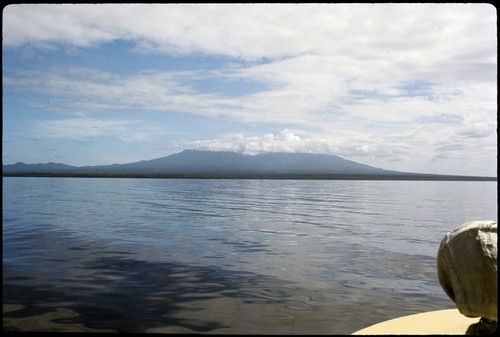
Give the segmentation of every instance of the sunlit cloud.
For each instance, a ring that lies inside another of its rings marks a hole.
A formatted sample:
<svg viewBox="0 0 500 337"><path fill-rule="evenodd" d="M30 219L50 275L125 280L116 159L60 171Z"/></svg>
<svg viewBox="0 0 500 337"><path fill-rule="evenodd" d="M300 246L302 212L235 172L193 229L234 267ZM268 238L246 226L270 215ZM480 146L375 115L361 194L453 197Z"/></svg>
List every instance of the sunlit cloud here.
<svg viewBox="0 0 500 337"><path fill-rule="evenodd" d="M252 155L269 152L306 153L334 153L339 150L329 139L315 139L307 137L303 139L291 130L285 129L276 134L266 134L261 136L245 135L241 133L227 135L219 139L206 140L190 142L187 142L181 147L201 150L224 151L232 151Z"/></svg>

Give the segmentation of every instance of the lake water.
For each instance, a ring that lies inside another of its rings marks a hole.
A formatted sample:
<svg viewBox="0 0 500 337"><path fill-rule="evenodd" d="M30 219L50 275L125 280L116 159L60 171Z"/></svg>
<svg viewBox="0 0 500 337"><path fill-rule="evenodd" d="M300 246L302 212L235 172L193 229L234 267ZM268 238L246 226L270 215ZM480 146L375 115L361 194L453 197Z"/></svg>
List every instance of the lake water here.
<svg viewBox="0 0 500 337"><path fill-rule="evenodd" d="M436 273L436 254L441 240L448 231L469 220L497 220L497 182L282 180L28 178L3 178L3 330L143 332L243 334L348 334L372 324L409 314L455 307L439 285Z"/></svg>

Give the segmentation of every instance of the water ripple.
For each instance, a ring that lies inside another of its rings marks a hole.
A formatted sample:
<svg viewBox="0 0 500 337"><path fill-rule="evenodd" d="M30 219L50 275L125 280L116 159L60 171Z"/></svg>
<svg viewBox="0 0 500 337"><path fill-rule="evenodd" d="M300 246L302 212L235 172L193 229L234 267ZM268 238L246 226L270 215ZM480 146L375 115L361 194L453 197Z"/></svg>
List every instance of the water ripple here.
<svg viewBox="0 0 500 337"><path fill-rule="evenodd" d="M454 307L440 287L436 275L435 257L440 240L447 231L470 219L497 219L496 183L441 182L247 180L205 180L4 178L3 203L3 296L8 310L4 314L4 330L81 331L258 334L347 334L374 323L406 314Z"/></svg>

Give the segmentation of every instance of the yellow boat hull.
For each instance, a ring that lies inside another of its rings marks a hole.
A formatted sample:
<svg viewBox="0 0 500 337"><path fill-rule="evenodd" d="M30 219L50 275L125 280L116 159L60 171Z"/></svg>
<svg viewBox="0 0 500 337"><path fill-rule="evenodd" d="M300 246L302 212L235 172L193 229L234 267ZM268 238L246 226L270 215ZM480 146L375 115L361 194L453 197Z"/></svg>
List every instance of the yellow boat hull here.
<svg viewBox="0 0 500 337"><path fill-rule="evenodd" d="M416 314L411 315L385 321L354 332L353 335L421 335L441 334L452 335L464 335L471 326L479 322L480 318L469 318L464 316L456 309L449 309Z"/></svg>

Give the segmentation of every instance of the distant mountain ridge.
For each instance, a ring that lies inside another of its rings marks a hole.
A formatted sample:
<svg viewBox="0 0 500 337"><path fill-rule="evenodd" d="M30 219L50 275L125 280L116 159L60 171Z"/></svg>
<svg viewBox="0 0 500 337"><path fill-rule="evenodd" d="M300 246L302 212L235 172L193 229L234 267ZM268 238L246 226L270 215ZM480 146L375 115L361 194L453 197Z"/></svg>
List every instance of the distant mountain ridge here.
<svg viewBox="0 0 500 337"><path fill-rule="evenodd" d="M366 178L414 178L418 179L452 177L456 176L446 176L401 172L382 169L348 160L336 155L300 153L267 153L255 155L246 155L234 152L216 151L187 150L164 157L125 164L120 164L77 167L59 163L33 164L18 163L3 166L3 176L122 176L145 177L208 177L257 178L273 177L292 178Z"/></svg>
<svg viewBox="0 0 500 337"><path fill-rule="evenodd" d="M40 163L34 164L26 164L22 162L18 162L18 163L10 165L4 165L3 168L4 173L17 172L48 172L61 171L70 170L76 167L59 163L54 163L52 162L44 164Z"/></svg>
<svg viewBox="0 0 500 337"><path fill-rule="evenodd" d="M4 173L23 172L63 172L94 173L98 172L107 173L230 173L276 173L355 174L382 174L388 171L347 160L335 155L296 153L268 153L251 156L234 152L186 150L181 152L164 157L125 164L120 164L76 167L59 163L33 164L18 163L4 166Z"/></svg>

